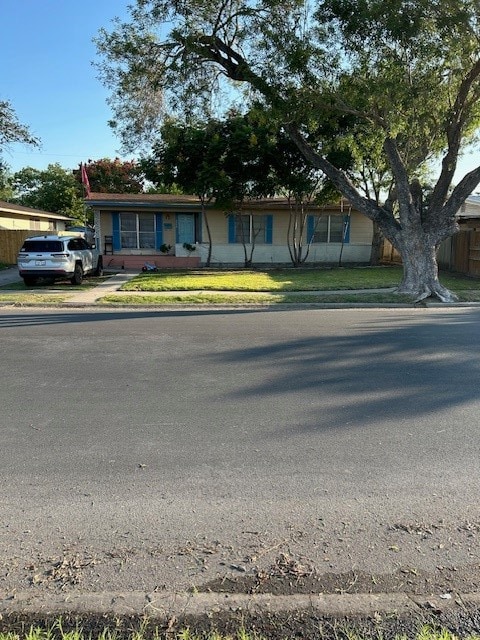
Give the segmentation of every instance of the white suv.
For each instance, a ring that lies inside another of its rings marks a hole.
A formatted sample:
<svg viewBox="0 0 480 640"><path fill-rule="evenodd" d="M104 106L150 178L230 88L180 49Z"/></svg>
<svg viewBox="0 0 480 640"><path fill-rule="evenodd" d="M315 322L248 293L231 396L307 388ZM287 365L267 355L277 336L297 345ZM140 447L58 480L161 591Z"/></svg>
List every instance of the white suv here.
<svg viewBox="0 0 480 640"><path fill-rule="evenodd" d="M83 238L78 236L59 235L46 235L27 238L20 249L17 259L19 273L27 286L35 285L40 277L53 281L59 279L70 279L71 283L75 285L81 284L84 275L101 275L103 267L102 258L96 248L92 246Z"/></svg>

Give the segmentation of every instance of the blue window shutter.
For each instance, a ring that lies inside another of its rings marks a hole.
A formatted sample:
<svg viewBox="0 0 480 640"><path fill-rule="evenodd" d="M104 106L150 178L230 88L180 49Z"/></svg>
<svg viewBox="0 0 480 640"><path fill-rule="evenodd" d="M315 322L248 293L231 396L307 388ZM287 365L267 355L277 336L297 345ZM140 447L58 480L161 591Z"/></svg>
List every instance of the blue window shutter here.
<svg viewBox="0 0 480 640"><path fill-rule="evenodd" d="M344 243L349 243L350 241L350 223L351 219L350 215L345 215L344 218L343 222L344 226Z"/></svg>
<svg viewBox="0 0 480 640"><path fill-rule="evenodd" d="M155 213L155 248L158 252L163 243L163 217L162 213Z"/></svg>
<svg viewBox="0 0 480 640"><path fill-rule="evenodd" d="M273 217L271 214L265 216L266 220L265 221L265 243L268 244L272 244L273 234Z"/></svg>
<svg viewBox="0 0 480 640"><path fill-rule="evenodd" d="M196 214L195 215L195 238L196 242L202 243L202 241L203 215L201 211L200 213Z"/></svg>
<svg viewBox="0 0 480 640"><path fill-rule="evenodd" d="M235 231L236 231L235 226L235 214L229 214L228 219L228 243L235 243L236 234Z"/></svg>
<svg viewBox="0 0 480 640"><path fill-rule="evenodd" d="M314 234L315 226L315 218L313 215L309 215L307 219L307 243L311 243Z"/></svg>
<svg viewBox="0 0 480 640"><path fill-rule="evenodd" d="M112 224L113 246L113 251L120 251L121 249L120 221L120 214L117 212L112 212Z"/></svg>

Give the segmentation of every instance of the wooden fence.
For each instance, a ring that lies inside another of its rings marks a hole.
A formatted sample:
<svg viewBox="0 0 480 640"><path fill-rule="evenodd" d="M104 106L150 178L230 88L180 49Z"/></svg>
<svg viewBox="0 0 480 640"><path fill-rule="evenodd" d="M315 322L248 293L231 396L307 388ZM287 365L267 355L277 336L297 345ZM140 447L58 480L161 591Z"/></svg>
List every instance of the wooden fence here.
<svg viewBox="0 0 480 640"><path fill-rule="evenodd" d="M438 253L438 258L439 268L460 273L473 277L480 277L480 231L475 229L468 229L459 232L444 242L441 246Z"/></svg>
<svg viewBox="0 0 480 640"><path fill-rule="evenodd" d="M7 264L15 264L17 260L17 255L19 250L23 243L24 239L30 236L37 235L39 231L27 230L12 230L0 229L0 262Z"/></svg>
<svg viewBox="0 0 480 640"><path fill-rule="evenodd" d="M437 256L439 268L443 270L451 271L474 277L480 277L480 230L474 229L463 229L453 236L444 241L440 247ZM401 258L399 253L393 247L389 241L384 240L382 255L382 261L388 263L401 263Z"/></svg>

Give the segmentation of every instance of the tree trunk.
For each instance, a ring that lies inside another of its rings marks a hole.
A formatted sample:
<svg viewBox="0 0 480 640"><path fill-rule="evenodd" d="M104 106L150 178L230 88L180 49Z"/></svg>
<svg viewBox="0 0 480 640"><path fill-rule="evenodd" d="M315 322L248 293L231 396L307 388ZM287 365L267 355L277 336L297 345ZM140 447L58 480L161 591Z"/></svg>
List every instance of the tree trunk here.
<svg viewBox="0 0 480 640"><path fill-rule="evenodd" d="M402 238L401 246L397 246L402 258L403 266L403 278L397 292L412 295L416 303L431 296L437 297L443 302L456 302L457 297L440 283L438 277L438 268L435 245L426 237L411 236L407 238Z"/></svg>
<svg viewBox="0 0 480 640"><path fill-rule="evenodd" d="M382 256L383 245L384 237L380 229L376 223L373 223L373 233L371 249L370 260L370 266L376 266L380 264Z"/></svg>

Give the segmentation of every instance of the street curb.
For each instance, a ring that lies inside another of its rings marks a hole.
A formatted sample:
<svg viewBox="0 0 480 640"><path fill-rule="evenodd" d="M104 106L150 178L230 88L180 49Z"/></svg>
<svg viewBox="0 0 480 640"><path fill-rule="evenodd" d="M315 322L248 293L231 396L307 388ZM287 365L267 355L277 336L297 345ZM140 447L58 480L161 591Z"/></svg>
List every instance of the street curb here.
<svg viewBox="0 0 480 640"><path fill-rule="evenodd" d="M71 301L34 303L20 303L13 301L0 302L0 307L26 308L37 309L78 309L94 311L120 310L167 311L195 311L199 312L214 311L236 311L240 310L263 311L313 309L408 309L476 309L480 308L480 302L442 303L409 304L405 303L278 303L266 305L254 304L215 304L211 303L205 304L177 303L151 304L127 303L75 302Z"/></svg>
<svg viewBox="0 0 480 640"><path fill-rule="evenodd" d="M129 592L76 593L64 594L33 594L29 592L20 592L0 600L0 620L23 616L49 618L57 616L136 617L158 622L167 622L174 619L196 618L231 615L275 615L305 611L322 618L367 618L380 615L417 616L446 613L459 607L463 609L480 606L480 593L436 596L412 595L401 593L363 594L274 595L270 594L186 593L159 592L147 593L134 591Z"/></svg>

